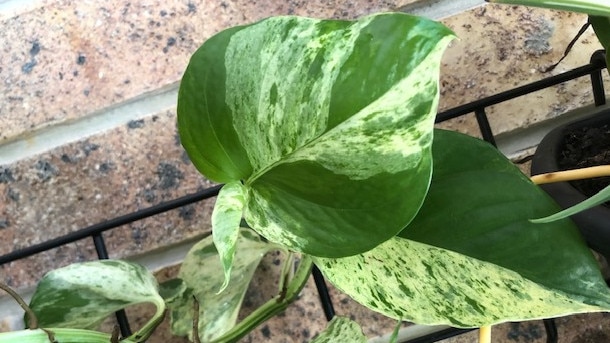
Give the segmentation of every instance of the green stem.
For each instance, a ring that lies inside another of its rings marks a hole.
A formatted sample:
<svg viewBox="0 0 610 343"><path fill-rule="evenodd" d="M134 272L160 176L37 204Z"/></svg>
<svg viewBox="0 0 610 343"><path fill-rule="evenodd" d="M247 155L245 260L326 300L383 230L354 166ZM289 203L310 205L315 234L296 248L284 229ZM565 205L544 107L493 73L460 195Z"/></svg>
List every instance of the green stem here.
<svg viewBox="0 0 610 343"><path fill-rule="evenodd" d="M193 343L201 343L199 335L199 319L200 309L199 302L196 296L194 294L193 297L192 295L194 307L193 305L193 310L192 335L192 339Z"/></svg>
<svg viewBox="0 0 610 343"><path fill-rule="evenodd" d="M289 282L292 278L292 271L294 267L294 252L288 252L288 255L284 261L282 267L278 284L278 291L280 296L286 292L286 288Z"/></svg>
<svg viewBox="0 0 610 343"><path fill-rule="evenodd" d="M157 311L151 320L150 320L139 330L134 334L128 337L127 339L132 341L139 342L145 342L152 334L155 330L161 323L164 320L166 312L165 305L161 306L157 305Z"/></svg>
<svg viewBox="0 0 610 343"><path fill-rule="evenodd" d="M389 343L397 343L398 341L398 335L400 331L400 329L402 325L402 320L398 320L394 329L391 336L390 335Z"/></svg>
<svg viewBox="0 0 610 343"><path fill-rule="evenodd" d="M246 335L263 322L285 310L296 299L306 283L310 275L313 264L313 260L308 255L303 255L294 276L285 288L285 295L279 294L257 309L248 316L229 331L212 342L217 343L226 343L235 342Z"/></svg>

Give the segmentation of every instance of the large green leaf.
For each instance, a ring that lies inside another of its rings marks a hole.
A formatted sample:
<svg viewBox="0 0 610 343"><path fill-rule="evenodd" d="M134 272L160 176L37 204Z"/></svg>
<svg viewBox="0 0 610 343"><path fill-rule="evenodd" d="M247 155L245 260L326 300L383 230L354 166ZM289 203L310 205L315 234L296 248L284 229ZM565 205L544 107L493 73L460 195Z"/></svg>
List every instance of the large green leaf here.
<svg viewBox="0 0 610 343"><path fill-rule="evenodd" d="M193 295L198 300L200 308L199 315L199 335L202 342L209 342L231 329L235 324L243 298L257 266L265 253L277 247L272 244L264 242L254 233L248 229L240 229L237 244L237 248L230 276L231 286L221 293L217 294L218 290L224 282L223 268L213 241L212 237L205 238L194 246L187 255L180 269L179 276L182 282L172 280L172 285L165 284L166 299L171 310L171 331L176 335L192 337L193 317L194 308Z"/></svg>
<svg viewBox="0 0 610 343"><path fill-rule="evenodd" d="M157 308L157 312L146 327L144 334L149 334L159 320L162 320L165 309L165 303L158 293L157 281L151 273L142 266L130 262L115 260L103 260L73 264L47 273L39 283L30 303L31 308L37 316L39 327L73 328L84 329L93 328L112 313L134 304L148 302L155 304Z"/></svg>
<svg viewBox="0 0 610 343"><path fill-rule="evenodd" d="M342 343L346 342L355 343L366 343L367 339L359 325L355 322L347 318L335 316L329 323L326 329L322 332L314 339L309 343Z"/></svg>
<svg viewBox="0 0 610 343"><path fill-rule="evenodd" d="M435 171L428 196L417 217L399 236L362 255L338 259L317 259L316 263L332 283L360 302L393 318L409 320L424 324L445 324L461 327L476 327L499 322L557 316L580 312L603 311L610 309L610 294L594 260L571 221L564 220L548 224L533 224L529 219L556 212L558 208L546 195L495 149L486 143L457 133L437 131L433 147Z"/></svg>
<svg viewBox="0 0 610 343"><path fill-rule="evenodd" d="M486 0L490 2L538 7L569 11L584 13L595 16L610 16L610 3L606 0Z"/></svg>
<svg viewBox="0 0 610 343"><path fill-rule="evenodd" d="M196 167L210 179L221 182L243 181L246 191L244 216L249 225L269 240L312 255L334 257L351 255L368 250L398 233L416 214L425 196L430 180L432 129L438 101L438 77L441 54L453 35L441 24L400 13L386 13L365 17L355 21L321 20L296 17L273 17L251 25L229 29L210 38L193 56L182 80L178 102L178 121L181 140Z"/></svg>

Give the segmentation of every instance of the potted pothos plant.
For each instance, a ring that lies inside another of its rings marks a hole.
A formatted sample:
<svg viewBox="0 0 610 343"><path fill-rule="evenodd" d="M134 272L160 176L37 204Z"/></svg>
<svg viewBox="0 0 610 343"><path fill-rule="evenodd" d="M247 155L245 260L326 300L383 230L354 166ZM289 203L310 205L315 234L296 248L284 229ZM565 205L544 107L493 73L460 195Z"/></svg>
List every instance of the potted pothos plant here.
<svg viewBox="0 0 610 343"><path fill-rule="evenodd" d="M550 173L558 171L573 170L569 173L563 173L560 179L550 176L538 179L542 186L556 201L563 208L574 206L597 194L596 199L589 201L599 203L599 205L572 216L590 247L610 259L610 202L603 203L610 192L607 188L610 184L610 111L605 107L588 107L584 118L559 126L546 135L539 145L533 158L531 169L533 175ZM589 6L589 23L593 28L601 44L607 51L610 46L610 14L608 1L589 1L569 0L563 1L531 0L496 0L499 2L577 11L585 5ZM606 65L610 65L610 56L605 54ZM545 182L558 180L567 182Z"/></svg>
<svg viewBox="0 0 610 343"><path fill-rule="evenodd" d="M380 13L353 20L323 20L290 16L272 17L253 24L230 28L209 38L192 57L181 82L178 101L178 125L181 141L196 168L209 179L223 184L212 215L213 234L195 245L184 261L178 278L159 286L145 269L125 261L101 261L80 263L48 273L40 283L29 305L36 323L50 333L61 328L91 329L110 313L135 303L152 302L158 309L151 321L126 341L140 342L148 338L166 311L170 311L172 331L195 342L235 342L268 318L283 311L299 295L314 263L331 283L360 303L393 319L424 324L445 324L461 328L485 327L496 323L610 310L610 293L594 259L573 223L569 219L530 221L556 213L560 208L536 185L490 144L458 133L433 129L439 94L439 66L444 49L453 38L452 32L437 22L401 13ZM253 272L266 251L281 249L287 253L276 296L237 324L236 318ZM345 318L335 318L315 342L367 342L357 324ZM11 336L0 333L0 342L11 341ZM481 339L488 340L487 329Z"/></svg>

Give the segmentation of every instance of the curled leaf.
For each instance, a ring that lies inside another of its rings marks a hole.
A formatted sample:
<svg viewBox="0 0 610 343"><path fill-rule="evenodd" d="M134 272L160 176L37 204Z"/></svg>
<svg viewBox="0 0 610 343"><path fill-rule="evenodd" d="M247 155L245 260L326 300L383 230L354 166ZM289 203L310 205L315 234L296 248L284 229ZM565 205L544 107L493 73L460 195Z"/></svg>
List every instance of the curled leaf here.
<svg viewBox="0 0 610 343"><path fill-rule="evenodd" d="M244 196L245 190L241 182L237 181L226 184L223 186L218 195L212 215L212 231L214 244L219 254L224 272L224 281L217 293L222 292L227 286L229 282L237 241L239 235L240 225L243 210L245 202Z"/></svg>

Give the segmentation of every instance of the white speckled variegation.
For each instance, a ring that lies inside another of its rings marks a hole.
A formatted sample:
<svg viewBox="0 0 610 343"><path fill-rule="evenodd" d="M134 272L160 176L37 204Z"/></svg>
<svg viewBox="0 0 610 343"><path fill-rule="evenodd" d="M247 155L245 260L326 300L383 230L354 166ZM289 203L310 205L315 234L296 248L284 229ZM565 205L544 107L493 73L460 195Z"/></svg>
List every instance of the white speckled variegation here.
<svg viewBox="0 0 610 343"><path fill-rule="evenodd" d="M355 180L366 179L381 173L393 173L414 168L420 163L423 154L432 143L432 127L436 113L438 98L438 67L442 53L453 37L444 37L437 45L428 58L418 65L408 77L404 78L379 98L346 121L342 123L282 161L286 163L301 160L311 160L338 174L345 175ZM437 95L432 98L432 104L426 108L427 113L423 113L417 108L421 103L422 90L429 90Z"/></svg>
<svg viewBox="0 0 610 343"><path fill-rule="evenodd" d="M379 13L353 21L316 19L287 16L269 18L253 24L224 31L204 45L190 64L181 88L181 126L198 165L226 183L241 181L246 190L244 216L250 226L270 241L285 245L289 249L319 256L347 256L362 252L395 235L414 217L425 196L431 173L431 147L433 124L438 102L438 78L442 53L454 35L442 24L402 13ZM335 238L343 242L340 249L328 249L327 244ZM197 75L218 77L218 90L210 79L200 80ZM219 247L220 256L230 256Z"/></svg>
<svg viewBox="0 0 610 343"><path fill-rule="evenodd" d="M247 222L259 224L261 228L255 228L256 231L260 230L259 234L264 234L266 238L276 243L286 247L306 247L310 243L306 237L295 235L292 230L290 230L278 224L279 220L270 213L257 210L252 210L252 206L244 208L244 217ZM247 194L247 202L253 202L258 204L258 208L268 208L272 205L268 199L257 192L249 191ZM294 223L294 225L299 225L299 223ZM264 223L264 225L260 225L259 223Z"/></svg>
<svg viewBox="0 0 610 343"><path fill-rule="evenodd" d="M344 317L335 316L328 324L327 328L323 331L314 339L309 343L343 343L347 342L352 343L366 343L367 339L359 325L348 318Z"/></svg>
<svg viewBox="0 0 610 343"><path fill-rule="evenodd" d="M331 89L343 63L350 55L361 28L367 25L373 17L369 17L355 22L346 30L335 30L321 34L318 27L319 21L294 18L292 27L288 30L285 20L267 20L250 27L247 32L238 32L231 39L225 55L226 67L226 102L234 113L233 123L256 173L267 169L286 155L317 137L326 130L329 113ZM315 59L323 57L324 62L320 66L321 70L310 77L310 66ZM260 54L242 53L258 46L262 47ZM244 65L256 68L255 72L250 72ZM317 98L310 95L317 94Z"/></svg>
<svg viewBox="0 0 610 343"><path fill-rule="evenodd" d="M40 282L32 298L30 306L37 315L40 327L60 327L85 329L94 327L105 318L113 313L130 305L146 302L154 303L158 309L154 318L162 317L165 309L165 303L158 293L157 281L151 273L142 266L130 262L115 260L104 260L74 264L49 272Z"/></svg>
<svg viewBox="0 0 610 343"><path fill-rule="evenodd" d="M506 321L518 321L559 316L576 313L607 311L610 306L610 297L607 293L599 294L600 304L581 303L579 294L568 294L539 285L510 270L457 253L402 238L396 237L361 255L337 259L314 258L316 263L330 282L360 303L389 317L429 325L444 324L456 327L478 327ZM582 286L582 293L592 292L584 282Z"/></svg>

